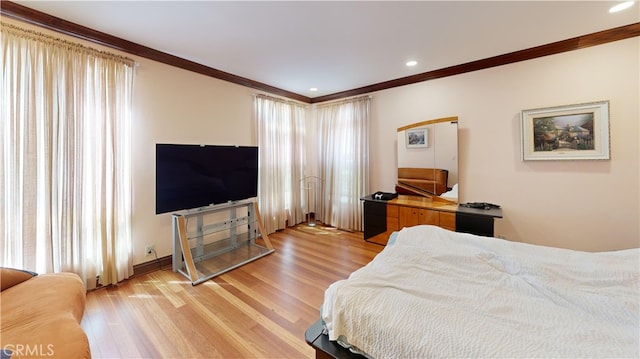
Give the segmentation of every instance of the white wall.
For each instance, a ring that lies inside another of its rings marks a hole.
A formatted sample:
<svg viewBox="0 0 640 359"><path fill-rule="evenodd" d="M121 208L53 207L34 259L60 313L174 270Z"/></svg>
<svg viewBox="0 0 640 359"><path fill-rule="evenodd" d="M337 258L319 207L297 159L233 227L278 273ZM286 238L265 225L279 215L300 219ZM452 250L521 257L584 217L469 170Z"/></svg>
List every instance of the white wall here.
<svg viewBox="0 0 640 359"><path fill-rule="evenodd" d="M639 160L640 39L634 38L604 45L485 70L382 91L373 94L373 121L371 159L372 190L394 191L395 181L395 145L397 128L411 123L450 116L459 116L460 202L487 201L502 205L504 218L496 221L496 234L511 240L590 251L640 247L639 212L640 195ZM520 110L590 102L610 100L611 161L554 161L522 162L521 157L520 134Z"/></svg>
<svg viewBox="0 0 640 359"><path fill-rule="evenodd" d="M155 257L145 257L143 248L147 245L154 245L159 258L171 254L172 230L170 213L155 215L155 143L162 143L236 145L256 145L256 131L253 125L253 90L248 88L208 77L167 65L144 59L136 59L139 64L136 71L133 98L132 158L133 166L133 202L132 235L134 242L134 263L147 262Z"/></svg>
<svg viewBox="0 0 640 359"><path fill-rule="evenodd" d="M497 221L496 234L512 240L587 250L639 247L639 134L639 39L635 38L596 47L452 77L430 81L374 93L372 102L371 159L371 190L393 191L395 182L396 128L419 121L452 116L459 116L460 201L492 201L502 205L505 218ZM254 90L145 59L133 57L137 62L133 99L133 216L134 265L154 259L143 254L145 245L154 244L159 257L171 255L171 222L169 214L155 215L155 169L154 144L162 142L256 145L255 130L252 124L252 95ZM605 100L611 100L611 161L521 162L520 157L519 113L523 109ZM1 19L28 28L34 27L8 19ZM314 160L317 152L310 148L309 157ZM310 107L309 118L315 117L315 109Z"/></svg>

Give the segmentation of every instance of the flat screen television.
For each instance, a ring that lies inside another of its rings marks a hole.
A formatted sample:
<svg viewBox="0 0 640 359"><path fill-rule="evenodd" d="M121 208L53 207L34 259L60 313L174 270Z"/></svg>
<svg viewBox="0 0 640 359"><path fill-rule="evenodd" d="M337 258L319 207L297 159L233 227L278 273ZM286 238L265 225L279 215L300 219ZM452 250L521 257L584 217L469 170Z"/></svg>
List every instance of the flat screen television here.
<svg viewBox="0 0 640 359"><path fill-rule="evenodd" d="M156 144L156 214L188 209L192 209L256 197L258 188L258 147L248 146L193 145L185 144Z"/></svg>

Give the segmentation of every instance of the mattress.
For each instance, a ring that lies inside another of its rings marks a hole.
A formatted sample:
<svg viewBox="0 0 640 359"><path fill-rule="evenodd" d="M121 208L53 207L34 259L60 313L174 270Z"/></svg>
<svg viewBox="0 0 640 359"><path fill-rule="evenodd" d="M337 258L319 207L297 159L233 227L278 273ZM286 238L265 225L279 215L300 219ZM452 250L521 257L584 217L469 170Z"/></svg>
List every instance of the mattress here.
<svg viewBox="0 0 640 359"><path fill-rule="evenodd" d="M593 253L540 246L453 232L434 226L416 226L401 230L395 239L366 266L351 274L348 279L335 282L326 290L321 315L330 340L339 340L374 358L479 357L640 357L640 277L640 249Z"/></svg>

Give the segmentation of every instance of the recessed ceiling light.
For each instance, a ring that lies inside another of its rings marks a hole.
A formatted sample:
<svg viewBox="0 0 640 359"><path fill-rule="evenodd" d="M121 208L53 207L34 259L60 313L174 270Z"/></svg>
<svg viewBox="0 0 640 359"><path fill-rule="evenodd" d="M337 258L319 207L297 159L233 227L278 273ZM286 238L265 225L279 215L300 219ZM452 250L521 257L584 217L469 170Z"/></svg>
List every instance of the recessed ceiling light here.
<svg viewBox="0 0 640 359"><path fill-rule="evenodd" d="M610 8L609 11L611 13L622 11L631 7L634 3L634 1L627 1L616 5Z"/></svg>
<svg viewBox="0 0 640 359"><path fill-rule="evenodd" d="M414 60L406 62L406 66L411 67L417 65L417 61Z"/></svg>
<svg viewBox="0 0 640 359"><path fill-rule="evenodd" d="M312 87L308 90L312 92L318 91L318 88L314 87Z"/></svg>

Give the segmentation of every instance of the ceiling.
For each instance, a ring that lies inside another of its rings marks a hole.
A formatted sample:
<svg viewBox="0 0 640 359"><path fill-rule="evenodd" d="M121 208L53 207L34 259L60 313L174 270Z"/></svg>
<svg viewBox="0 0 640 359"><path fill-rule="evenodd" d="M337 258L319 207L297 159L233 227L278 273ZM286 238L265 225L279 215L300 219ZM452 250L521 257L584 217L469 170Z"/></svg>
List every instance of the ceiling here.
<svg viewBox="0 0 640 359"><path fill-rule="evenodd" d="M512 52L630 24L640 22L640 7L637 3L626 11L610 14L607 10L619 1L320 1L20 1L12 2L118 37L216 69L311 98L323 96ZM409 59L419 62L413 67L404 66Z"/></svg>

